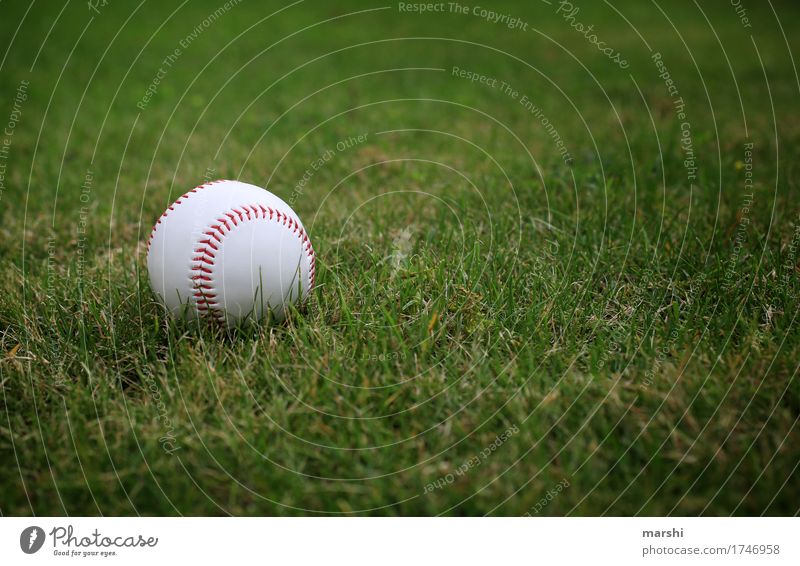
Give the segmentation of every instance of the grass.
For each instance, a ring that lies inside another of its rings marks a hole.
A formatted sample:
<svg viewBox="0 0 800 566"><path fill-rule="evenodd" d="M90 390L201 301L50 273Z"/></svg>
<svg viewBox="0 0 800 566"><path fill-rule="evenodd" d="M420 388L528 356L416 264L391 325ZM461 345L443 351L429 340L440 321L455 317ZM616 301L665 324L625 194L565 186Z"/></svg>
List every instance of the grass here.
<svg viewBox="0 0 800 566"><path fill-rule="evenodd" d="M221 4L110 4L94 14L84 4L1 4L0 118L10 117L21 81L29 85L4 158L0 280L0 512L4 515L290 515L299 514L796 515L800 509L800 407L799 260L797 48L789 33L800 24L800 11L790 2L748 4L752 28L744 28L730 4L581 3L577 18L626 57L630 68L617 67L547 3L502 3L493 9L528 21L528 30L511 30L469 14L400 14L395 4L307 2L287 7L241 2L196 35L167 70L147 102L138 107L167 56ZM175 197L208 178L237 178L267 187L292 204L308 229L318 255L318 286L309 305L281 325L231 333L166 321L148 288L143 245L153 221ZM659 51L686 106L682 120L651 56ZM453 76L453 66L505 81L510 90ZM691 179L680 137L688 129L698 169ZM552 124L572 158L567 164L543 119ZM744 186L752 142L752 190ZM524 95L544 113L523 106Z"/></svg>

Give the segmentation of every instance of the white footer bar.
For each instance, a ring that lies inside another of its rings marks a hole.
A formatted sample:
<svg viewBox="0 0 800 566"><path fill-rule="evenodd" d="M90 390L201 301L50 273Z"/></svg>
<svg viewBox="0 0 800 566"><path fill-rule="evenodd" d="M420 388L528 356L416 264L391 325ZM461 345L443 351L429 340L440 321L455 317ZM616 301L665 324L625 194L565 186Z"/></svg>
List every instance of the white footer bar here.
<svg viewBox="0 0 800 566"><path fill-rule="evenodd" d="M210 518L0 518L0 564L140 564L144 563L239 564L258 561L267 564L292 564L421 566L429 564L486 565L493 564L733 564L800 565L800 518L487 518Z"/></svg>

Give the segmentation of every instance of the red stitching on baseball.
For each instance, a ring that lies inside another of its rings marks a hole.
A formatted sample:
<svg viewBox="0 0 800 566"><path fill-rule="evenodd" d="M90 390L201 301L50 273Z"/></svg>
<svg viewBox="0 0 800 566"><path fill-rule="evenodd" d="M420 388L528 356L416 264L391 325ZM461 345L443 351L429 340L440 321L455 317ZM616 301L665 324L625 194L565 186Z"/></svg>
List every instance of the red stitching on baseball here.
<svg viewBox="0 0 800 566"><path fill-rule="evenodd" d="M217 218L218 224L213 224L202 234L210 237L198 242L198 248L194 251L200 255L193 258L190 280L194 291L193 295L196 299L195 307L204 315L210 313L220 323L225 323L225 314L219 307L218 300L208 300L216 298L216 294L205 292L215 290L211 276L212 272L206 265L215 266L215 254L201 245L207 245L218 251L218 247L211 242L211 238L222 244L222 239L232 229L224 218ZM273 215L276 220L284 226L288 224L294 234L300 238L301 246L305 251L309 262L309 282L308 295L314 287L315 277L315 253L308 236L296 220L281 211L259 205L243 205L239 207L247 211L246 220L265 219L273 220ZM234 226L238 226L236 215L239 221L244 222L244 213L235 207L223 214L233 222Z"/></svg>
<svg viewBox="0 0 800 566"><path fill-rule="evenodd" d="M157 220L152 229L149 237L147 241L146 250L149 251L157 226L161 224L163 218L164 218L172 211L192 194L198 192L198 190L205 188L214 184L227 181L223 179L220 179L201 184L190 190L175 200L164 212Z"/></svg>

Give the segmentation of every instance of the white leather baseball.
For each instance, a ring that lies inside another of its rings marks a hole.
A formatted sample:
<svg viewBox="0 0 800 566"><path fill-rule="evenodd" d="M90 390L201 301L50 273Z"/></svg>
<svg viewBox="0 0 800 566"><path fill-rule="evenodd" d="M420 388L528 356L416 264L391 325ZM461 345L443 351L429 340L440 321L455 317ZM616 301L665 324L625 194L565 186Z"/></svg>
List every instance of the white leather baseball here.
<svg viewBox="0 0 800 566"><path fill-rule="evenodd" d="M275 320L283 320L289 304L305 300L314 284L315 260L313 248L301 222L289 205L273 194L259 187L238 181L220 180L198 186L177 199L156 222L149 239L147 263L151 286L157 297L174 316L192 319L202 316L209 316L230 327L246 319L261 320L270 309Z"/></svg>

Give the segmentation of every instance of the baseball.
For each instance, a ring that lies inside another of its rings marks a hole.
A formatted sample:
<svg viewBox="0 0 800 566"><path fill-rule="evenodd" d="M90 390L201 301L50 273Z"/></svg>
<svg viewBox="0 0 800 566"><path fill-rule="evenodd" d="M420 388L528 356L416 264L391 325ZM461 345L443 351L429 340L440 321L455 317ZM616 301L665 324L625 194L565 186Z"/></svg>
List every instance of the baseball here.
<svg viewBox="0 0 800 566"><path fill-rule="evenodd" d="M157 221L148 240L147 265L151 287L161 303L175 316L190 319L209 317L228 327L234 326L246 320L259 321L271 313L273 320L283 320L289 305L306 299L314 284L315 258L312 246L304 227L291 207L277 196L257 186L237 181L221 180L203 184L187 192L170 205Z"/></svg>

